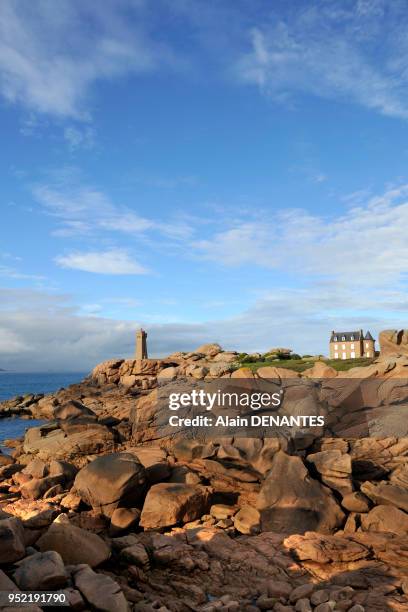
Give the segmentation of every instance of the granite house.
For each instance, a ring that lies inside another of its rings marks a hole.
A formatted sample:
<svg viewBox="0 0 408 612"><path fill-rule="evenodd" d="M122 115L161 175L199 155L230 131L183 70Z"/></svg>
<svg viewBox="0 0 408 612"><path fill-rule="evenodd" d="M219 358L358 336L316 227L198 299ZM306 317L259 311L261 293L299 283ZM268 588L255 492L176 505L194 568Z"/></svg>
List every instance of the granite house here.
<svg viewBox="0 0 408 612"><path fill-rule="evenodd" d="M369 331L364 335L363 330L360 329L359 331L343 332L332 331L329 344L331 359L351 359L365 357L369 358L375 356L375 341L370 332Z"/></svg>

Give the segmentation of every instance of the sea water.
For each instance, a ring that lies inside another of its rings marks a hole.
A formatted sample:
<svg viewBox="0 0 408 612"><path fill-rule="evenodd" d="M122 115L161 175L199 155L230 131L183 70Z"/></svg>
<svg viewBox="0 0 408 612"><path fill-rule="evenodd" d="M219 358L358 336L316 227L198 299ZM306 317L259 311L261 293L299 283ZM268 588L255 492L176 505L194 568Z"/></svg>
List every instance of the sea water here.
<svg viewBox="0 0 408 612"><path fill-rule="evenodd" d="M37 394L42 393L47 394L81 381L87 373L30 373L0 372L0 401L14 397L19 395L23 396L30 393ZM13 439L23 436L27 428L40 425L45 421L37 420L29 420L17 417L13 418L0 418L0 449L4 452L10 452L2 444L5 439Z"/></svg>

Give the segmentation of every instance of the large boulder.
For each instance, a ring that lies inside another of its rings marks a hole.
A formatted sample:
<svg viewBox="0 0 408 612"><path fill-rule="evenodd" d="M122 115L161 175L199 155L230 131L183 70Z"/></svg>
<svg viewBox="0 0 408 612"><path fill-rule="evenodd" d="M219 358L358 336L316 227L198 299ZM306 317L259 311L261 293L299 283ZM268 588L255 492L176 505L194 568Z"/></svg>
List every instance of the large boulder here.
<svg viewBox="0 0 408 612"><path fill-rule="evenodd" d="M352 469L351 459L350 455L346 453L342 453L340 449L333 449L331 450L324 450L307 456L307 461L314 464L316 470L320 473L323 483L329 487L339 492L343 495L352 493L352 483L351 479Z"/></svg>
<svg viewBox="0 0 408 612"><path fill-rule="evenodd" d="M302 561L311 561L322 564L327 563L352 562L367 558L370 554L370 549L362 544L351 539L344 537L323 535L315 532L307 532L303 535L292 535L284 540L284 546L291 551L295 553L297 558Z"/></svg>
<svg viewBox="0 0 408 612"><path fill-rule="evenodd" d="M57 405L54 409L54 417L57 419L64 420L76 418L81 417L92 417L96 419L95 413L79 401L71 399L65 402L61 405Z"/></svg>
<svg viewBox="0 0 408 612"><path fill-rule="evenodd" d="M129 608L124 595L119 586L111 577L104 574L99 574L95 572L89 567L85 565L80 565L74 576L75 587L80 591L92 610L97 610L103 612L128 612Z"/></svg>
<svg viewBox="0 0 408 612"><path fill-rule="evenodd" d="M29 556L20 562L18 568L14 574L15 581L20 588L25 591L48 590L55 590L65 586L67 582L68 578L61 555L54 551L48 551L44 553L40 552Z"/></svg>
<svg viewBox="0 0 408 612"><path fill-rule="evenodd" d="M325 378L333 378L337 377L338 373L335 369L328 365L323 361L315 361L313 366L303 371L302 376L310 378L316 378L314 379Z"/></svg>
<svg viewBox="0 0 408 612"><path fill-rule="evenodd" d="M49 476L42 478L34 478L23 484L20 489L21 494L23 498L35 500L40 498L50 489L55 486L64 482L63 474L61 474L54 476Z"/></svg>
<svg viewBox="0 0 408 612"><path fill-rule="evenodd" d="M367 481L361 485L361 491L377 505L381 505L394 506L404 511L408 512L408 490L405 488L386 481L381 481L377 483Z"/></svg>
<svg viewBox="0 0 408 612"><path fill-rule="evenodd" d="M198 354L202 354L206 356L207 357L213 357L222 351L222 347L217 343L208 343L202 345L196 349L195 349L194 353Z"/></svg>
<svg viewBox="0 0 408 612"><path fill-rule="evenodd" d="M25 435L23 446L24 453L29 454L37 454L38 458L46 461L54 459L78 459L79 456L83 456L113 449L115 441L113 433L105 426L96 422L83 424L74 431L68 432L50 425L45 425L28 429Z"/></svg>
<svg viewBox="0 0 408 612"><path fill-rule="evenodd" d="M179 483L159 483L150 488L144 504L140 521L140 525L147 529L154 529L173 526L179 523L184 523L192 521L202 516L208 508L209 498L206 488L200 486L196 486Z"/></svg>
<svg viewBox="0 0 408 612"><path fill-rule="evenodd" d="M251 535L256 534L260 531L260 515L259 511L254 508L250 506L243 506L237 513L233 518L234 528L239 532L243 534Z"/></svg>
<svg viewBox="0 0 408 612"><path fill-rule="evenodd" d="M307 531L319 531L323 533L329 533L340 527L345 518L343 512L330 491L319 482L311 478L301 458L296 456L290 456L280 450L273 458L271 469L260 490L257 502L257 508L261 512L262 530L283 533L303 533Z"/></svg>
<svg viewBox="0 0 408 612"><path fill-rule="evenodd" d="M392 506L378 505L372 509L369 513L361 515L361 527L363 531L386 532L390 532L395 534L404 535L408 534L408 514Z"/></svg>
<svg viewBox="0 0 408 612"><path fill-rule="evenodd" d="M12 517L8 518L4 518L0 520L0 564L7 563L13 563L23 558L25 554L24 531L22 523L20 519L16 517Z"/></svg>
<svg viewBox="0 0 408 612"><path fill-rule="evenodd" d="M55 551L59 553L66 564L72 564L85 563L92 567L95 567L107 560L110 556L110 549L101 537L91 532L70 524L67 520L61 521L57 519L39 539L36 544L40 551L44 552L49 551Z"/></svg>
<svg viewBox="0 0 408 612"><path fill-rule="evenodd" d="M389 355L403 355L408 356L408 330L403 329L401 330L387 330L381 331L379 335L380 353L381 357Z"/></svg>
<svg viewBox="0 0 408 612"><path fill-rule="evenodd" d="M136 456L129 453L122 452L99 457L80 470L77 475L74 482L74 488L83 501L109 518L117 507L136 507L142 502L146 489L147 478L145 469Z"/></svg>

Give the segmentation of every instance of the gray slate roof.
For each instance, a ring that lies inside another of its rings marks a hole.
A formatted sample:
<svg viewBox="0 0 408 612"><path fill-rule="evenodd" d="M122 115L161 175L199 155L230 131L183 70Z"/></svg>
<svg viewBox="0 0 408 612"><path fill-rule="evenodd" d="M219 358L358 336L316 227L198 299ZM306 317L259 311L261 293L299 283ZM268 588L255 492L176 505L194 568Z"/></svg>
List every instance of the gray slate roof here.
<svg viewBox="0 0 408 612"><path fill-rule="evenodd" d="M358 341L363 338L361 329L357 331L343 332L337 332L333 331L331 335L330 342L334 342L339 341L337 342L346 341Z"/></svg>
<svg viewBox="0 0 408 612"><path fill-rule="evenodd" d="M356 330L358 331L340 332L332 331L330 339L330 342L339 342L344 341L348 342L353 341L358 341L363 339L370 340L374 341L374 339L368 330L364 337L362 330Z"/></svg>

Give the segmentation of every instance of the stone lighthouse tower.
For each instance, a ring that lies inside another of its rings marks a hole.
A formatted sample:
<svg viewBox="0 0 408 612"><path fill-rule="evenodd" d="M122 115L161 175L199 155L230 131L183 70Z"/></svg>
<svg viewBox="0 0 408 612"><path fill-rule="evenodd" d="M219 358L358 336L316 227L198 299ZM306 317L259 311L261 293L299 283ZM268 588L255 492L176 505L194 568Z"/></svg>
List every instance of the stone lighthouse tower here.
<svg viewBox="0 0 408 612"><path fill-rule="evenodd" d="M138 360L144 359L148 359L147 344L147 335L146 331L141 328L141 329L136 332L136 348L135 359Z"/></svg>

